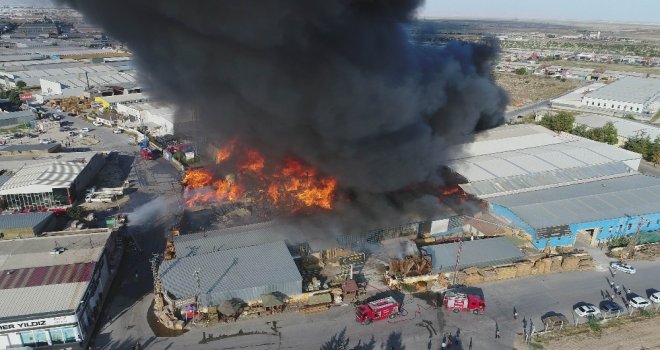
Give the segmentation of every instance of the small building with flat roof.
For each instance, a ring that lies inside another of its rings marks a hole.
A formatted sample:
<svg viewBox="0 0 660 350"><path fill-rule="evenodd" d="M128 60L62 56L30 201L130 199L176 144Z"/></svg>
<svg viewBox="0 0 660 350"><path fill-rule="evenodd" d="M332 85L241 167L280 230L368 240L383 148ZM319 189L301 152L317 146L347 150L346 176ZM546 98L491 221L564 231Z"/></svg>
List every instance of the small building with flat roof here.
<svg viewBox="0 0 660 350"><path fill-rule="evenodd" d="M464 241L462 245L460 265L461 269L472 267L481 267L502 265L509 264L522 260L525 256L508 237L497 237L492 238ZM457 252L455 243L440 244L421 247L420 250L431 256L432 271L437 273L442 272L453 271L456 263L456 254Z"/></svg>

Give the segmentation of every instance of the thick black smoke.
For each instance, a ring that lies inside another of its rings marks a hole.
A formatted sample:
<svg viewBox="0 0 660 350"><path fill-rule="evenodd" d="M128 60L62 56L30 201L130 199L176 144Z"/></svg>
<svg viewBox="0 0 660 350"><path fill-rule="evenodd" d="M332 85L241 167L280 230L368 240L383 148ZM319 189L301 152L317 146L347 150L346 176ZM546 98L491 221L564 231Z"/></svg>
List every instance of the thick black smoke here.
<svg viewBox="0 0 660 350"><path fill-rule="evenodd" d="M235 135L264 151L269 159L290 153L319 168L323 173L336 176L341 186L352 194L354 205L343 204L353 217L378 221L395 213L415 214L420 203L437 202L418 198L405 203L393 199L393 193L415 183L440 183L439 169L449 146L464 140L476 131L493 127L501 123L507 99L505 93L490 78L491 67L497 53L496 46L488 44L452 43L444 48L422 47L412 44L405 27L420 4L420 0L208 0L204 1L144 0L65 0L67 4L81 11L89 20L102 26L114 37L129 45L152 93L183 108L197 108L200 128L210 140L226 141Z"/></svg>

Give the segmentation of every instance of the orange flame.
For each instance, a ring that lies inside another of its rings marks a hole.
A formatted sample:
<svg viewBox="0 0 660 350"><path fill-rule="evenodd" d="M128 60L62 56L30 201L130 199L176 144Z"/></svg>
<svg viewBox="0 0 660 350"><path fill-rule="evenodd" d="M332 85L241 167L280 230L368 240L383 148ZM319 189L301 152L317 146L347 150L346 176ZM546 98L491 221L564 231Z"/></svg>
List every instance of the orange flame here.
<svg viewBox="0 0 660 350"><path fill-rule="evenodd" d="M238 140L239 139L235 138L229 142L222 148L217 151L215 159L216 163L217 164L221 163L229 159L232 155L236 146Z"/></svg>
<svg viewBox="0 0 660 350"><path fill-rule="evenodd" d="M234 139L217 151L215 158L217 164L225 162L234 157L238 158L234 163L238 174L227 176L223 179L215 179L208 170L187 170L183 183L186 187L186 204L192 206L207 203L211 201L238 201L247 193L245 182L249 183L255 195L255 199L265 200L274 206L294 212L307 208L314 207L332 210L335 197L337 182L335 178L319 176L317 169L306 165L300 161L290 157L285 159L281 164L268 167L265 159L259 151L243 147L238 143L238 139ZM189 193L190 190L203 188L208 187L209 191Z"/></svg>

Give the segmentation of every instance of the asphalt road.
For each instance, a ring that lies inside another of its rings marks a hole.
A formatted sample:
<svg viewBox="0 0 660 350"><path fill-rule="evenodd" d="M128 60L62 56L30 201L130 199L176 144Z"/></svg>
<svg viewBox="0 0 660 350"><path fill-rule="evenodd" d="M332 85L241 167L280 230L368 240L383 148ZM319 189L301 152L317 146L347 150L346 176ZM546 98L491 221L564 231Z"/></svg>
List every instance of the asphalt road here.
<svg viewBox="0 0 660 350"><path fill-rule="evenodd" d="M537 103L520 108L515 110L509 111L505 113L505 119L510 120L520 115L525 115L538 110L547 109L550 107L550 100L545 100Z"/></svg>
<svg viewBox="0 0 660 350"><path fill-rule="evenodd" d="M376 322L368 326L359 325L354 320L352 306L337 307L327 312L318 314L283 314L218 326L194 329L181 336L172 338L156 338L146 324L146 313L151 294L134 303L124 298L126 308L121 311L122 315L105 326L100 337L104 343L96 343L100 348L109 349L138 340L149 349L335 349L340 344L347 344L349 349L439 349L442 334L449 333L455 334L459 328L464 350L472 339L474 349L512 349L515 335L522 332L523 320L534 323L536 329L541 330L541 316L549 312L562 313L573 323L572 310L575 304L582 302L597 304L602 300L601 293L609 288L609 271L588 271L554 274L483 284L488 309L485 314L475 316L469 313L455 314L435 308L424 301L407 295L404 300L404 314L397 319ZM660 289L660 262L641 262L636 265L638 273L634 275L618 273L615 278L617 283L643 296L654 287ZM513 320L513 307L519 312L519 319ZM495 339L495 332L498 327L501 332L501 339ZM121 282L129 286L133 282L129 280ZM203 342L204 336L209 341Z"/></svg>

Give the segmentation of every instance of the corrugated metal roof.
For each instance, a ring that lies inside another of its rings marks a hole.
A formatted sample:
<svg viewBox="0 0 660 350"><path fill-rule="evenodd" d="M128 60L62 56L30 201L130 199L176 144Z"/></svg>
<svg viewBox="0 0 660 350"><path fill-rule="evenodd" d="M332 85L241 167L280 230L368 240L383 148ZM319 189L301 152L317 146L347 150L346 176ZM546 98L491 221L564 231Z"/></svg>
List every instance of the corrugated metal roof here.
<svg viewBox="0 0 660 350"><path fill-rule="evenodd" d="M593 114L586 115L581 115L576 117L576 123L584 125L591 128L603 127L606 123L611 122L613 123L617 130L618 135L627 138L635 137L641 134L642 132L652 140L660 136L660 128L654 125L639 122L633 120L608 116Z"/></svg>
<svg viewBox="0 0 660 350"><path fill-rule="evenodd" d="M89 281L94 270L95 265L94 261L85 263L32 267L20 269L4 270L0 270L0 289L24 288L45 285L82 282Z"/></svg>
<svg viewBox="0 0 660 350"><path fill-rule="evenodd" d="M535 191L513 194L491 198L491 202L508 208L532 227L539 228L618 218L628 215L642 215L660 212L660 206L658 200L660 196L660 178L635 174L633 175Z"/></svg>
<svg viewBox="0 0 660 350"><path fill-rule="evenodd" d="M542 172L615 162L640 159L641 155L617 147L581 138L566 135L562 135L562 143L539 146L498 153L467 158L454 161L449 164L450 168L464 177L470 182L475 182L513 176L519 176Z"/></svg>
<svg viewBox="0 0 660 350"><path fill-rule="evenodd" d="M464 191L484 199L509 194L542 189L550 187L554 187L601 179L606 177L627 176L635 172L625 164L621 162L611 162L602 164L584 166L565 169L556 169L549 171L478 181L460 185Z"/></svg>
<svg viewBox="0 0 660 350"><path fill-rule="evenodd" d="M177 257L185 257L209 253L218 251L258 245L280 241L286 241L296 237L301 238L305 237L302 231L297 227L269 221L269 222L260 223L204 232L193 234L183 235L175 238L174 242L177 253Z"/></svg>
<svg viewBox="0 0 660 350"><path fill-rule="evenodd" d="M0 229L19 228L23 228L28 227L33 228L41 223L45 220L50 218L55 214L52 212L33 212L29 213L24 213L10 214L0 215Z"/></svg>
<svg viewBox="0 0 660 350"><path fill-rule="evenodd" d="M39 286L23 288L5 289L0 290L0 321L4 321L18 316L70 311L74 312L80 303L89 282L72 283Z"/></svg>
<svg viewBox="0 0 660 350"><path fill-rule="evenodd" d="M205 305L220 305L223 301L237 298L247 301L258 300L262 294L278 292L288 295L302 294L302 278L284 242L279 241L265 244L226 250L165 261L160 266L160 275L164 289L178 298L184 298L194 296L198 293L195 271L199 271L200 293L200 304Z"/></svg>
<svg viewBox="0 0 660 350"><path fill-rule="evenodd" d="M475 266L479 267L486 266L501 265L521 260L525 255L506 237L497 237L495 238L483 239L463 242L461 255L460 266L461 269ZM445 244L427 246L420 248L425 251L431 256L433 270L437 272L448 271L455 269L457 248L455 243Z"/></svg>
<svg viewBox="0 0 660 350"><path fill-rule="evenodd" d="M590 93L584 97L593 98L634 103L646 103L652 98L660 92L660 79L651 78L629 77L625 77Z"/></svg>
<svg viewBox="0 0 660 350"><path fill-rule="evenodd" d="M19 170L6 182L0 188L0 195L24 193L33 193L50 192L54 188L68 188L77 177L97 153L95 152L80 152L78 153L62 154L58 157L50 161L29 162Z"/></svg>

